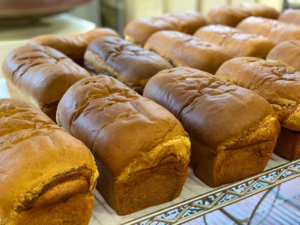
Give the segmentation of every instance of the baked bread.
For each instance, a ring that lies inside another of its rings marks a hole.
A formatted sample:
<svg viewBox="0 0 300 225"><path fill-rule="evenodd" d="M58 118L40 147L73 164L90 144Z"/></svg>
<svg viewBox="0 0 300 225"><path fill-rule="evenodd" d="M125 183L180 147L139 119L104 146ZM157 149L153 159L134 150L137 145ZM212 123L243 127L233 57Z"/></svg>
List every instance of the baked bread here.
<svg viewBox="0 0 300 225"><path fill-rule="evenodd" d="M111 36L120 37L114 30L107 28L96 28L88 32L72 35L59 36L57 35L43 35L32 38L28 43L32 45L37 45L48 46L53 48L61 52L72 59L72 60L81 65L83 65L83 60L84 54L89 43L93 40L99 37L106 36Z"/></svg>
<svg viewBox="0 0 300 225"><path fill-rule="evenodd" d="M278 44L285 41L290 40L299 40L300 38L300 26L295 25L293 24L289 24L277 21L277 20L268 19L256 17L250 17L238 23L237 29L243 30L245 32L264 36L271 40L271 41L277 45Z"/></svg>
<svg viewBox="0 0 300 225"><path fill-rule="evenodd" d="M271 50L267 57L267 61L273 62L279 65L284 66L290 69L295 70L300 70L300 40L295 40L297 41L289 41L283 42L277 45L276 47Z"/></svg>
<svg viewBox="0 0 300 225"><path fill-rule="evenodd" d="M191 142L191 161L190 166L193 168L195 175L208 185L214 187L242 179L263 171L274 149L277 137L280 131L280 125L275 116L272 108L267 101L254 92L240 87L228 82L224 81L213 75L197 70L190 68L180 67L162 71L150 79L144 90L144 96L156 102L166 108L178 118L189 135Z"/></svg>
<svg viewBox="0 0 300 225"><path fill-rule="evenodd" d="M286 10L280 14L279 18L278 19L279 21L287 23L291 23L295 24L300 25L300 9L288 9Z"/></svg>
<svg viewBox="0 0 300 225"><path fill-rule="evenodd" d="M15 99L0 99L0 168L1 172L0 181L1 190L0 193L0 225L22 225L26 224L35 225L47 224L48 225L88 225L93 209L94 197L91 191L95 188L98 175L97 169L92 154L83 143L73 137L63 130L51 120L41 111L30 103Z"/></svg>
<svg viewBox="0 0 300 225"><path fill-rule="evenodd" d="M138 45L143 46L151 35L158 31L165 30L173 30L178 31L189 34L193 34L199 27L204 26L208 24L205 18L200 14L194 11L187 11L171 14L165 14L160 16L140 19L129 22L125 28L124 33L125 39L130 41Z"/></svg>
<svg viewBox="0 0 300 225"><path fill-rule="evenodd" d="M220 25L208 25L210 26L205 26L197 30L197 32L193 35L203 41L207 41L220 46L225 49L227 53L235 57L247 56L251 56L265 59L270 50L275 46L268 38L258 35L253 34L249 34L237 29L231 27Z"/></svg>
<svg viewBox="0 0 300 225"><path fill-rule="evenodd" d="M182 33L177 31L160 31L155 33L149 38L144 47L145 49L153 51L160 55L167 60L176 67L190 67L204 71L209 72L214 74L217 70L222 64L224 62L232 58L230 55L225 52L225 50L220 47L210 43L204 41L200 41L199 39L187 34Z"/></svg>
<svg viewBox="0 0 300 225"><path fill-rule="evenodd" d="M274 153L283 158L289 160L294 160L300 158L300 132L290 130L282 127L281 130L279 137L278 137L274 152Z"/></svg>
<svg viewBox="0 0 300 225"><path fill-rule="evenodd" d="M299 90L300 86L300 72L288 69L288 68L279 66L275 64L261 59L250 57L241 57L232 59L224 63L217 72L216 76L243 87L254 91L263 97L272 105L273 109L277 112L279 121L281 122L282 126L288 129L296 131L300 131L300 106L299 102L300 98L300 94Z"/></svg>
<svg viewBox="0 0 300 225"><path fill-rule="evenodd" d="M11 98L17 98L31 102L38 107L52 119L55 121L57 105L63 95L68 89L68 88L79 80L83 78L91 76L86 70L76 64L70 59L56 50L49 47L34 45L27 45L15 49L7 55L2 65L3 72L9 92Z"/></svg>
<svg viewBox="0 0 300 225"><path fill-rule="evenodd" d="M84 61L86 67L91 73L96 75L101 74L112 76L125 84L134 90L141 94L148 80L158 72L164 69L172 68L172 65L170 64L164 59L158 55L150 51L144 49L130 42L117 37L102 37L96 39L90 43L84 56L85 62Z"/></svg>
<svg viewBox="0 0 300 225"><path fill-rule="evenodd" d="M268 18L273 19L277 19L279 15L279 12L275 9L266 5L259 4L255 3L241 3L243 4L232 5L218 6L208 12L208 21L211 23L217 24L221 24L234 27L241 21L246 18L252 16Z"/></svg>
<svg viewBox="0 0 300 225"><path fill-rule="evenodd" d="M83 141L93 153L101 176L98 178L97 188L108 204L120 215L124 215L173 200L180 194L188 173L188 166L190 154L190 142L187 134L177 119L167 110L155 103L139 95L114 78L107 76L95 76L80 81L73 85L65 94L58 106L58 123L74 136Z"/></svg>

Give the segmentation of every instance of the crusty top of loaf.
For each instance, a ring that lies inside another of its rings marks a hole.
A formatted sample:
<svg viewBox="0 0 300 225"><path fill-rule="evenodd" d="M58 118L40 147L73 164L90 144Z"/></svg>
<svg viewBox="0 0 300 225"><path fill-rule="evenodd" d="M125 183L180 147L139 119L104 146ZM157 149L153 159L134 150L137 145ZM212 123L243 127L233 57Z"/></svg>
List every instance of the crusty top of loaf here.
<svg viewBox="0 0 300 225"><path fill-rule="evenodd" d="M289 69L288 68L279 66L274 63L266 61L261 59L250 57L241 57L232 59L224 63L217 72L216 76L220 77L235 83L246 88L253 90L258 93L266 99L272 104L276 104L282 106L295 105L300 103L300 72Z"/></svg>
<svg viewBox="0 0 300 225"><path fill-rule="evenodd" d="M268 53L275 45L267 38L263 36L259 35L246 33L242 31L228 26L220 25L209 25L198 29L194 36L204 41L207 41L223 47L227 50L229 54L231 54L236 57L241 56L252 56L265 58Z"/></svg>
<svg viewBox="0 0 300 225"><path fill-rule="evenodd" d="M110 66L119 74L124 77L125 82L131 84L138 84L146 81L160 71L164 69L172 68L171 64L170 64L164 59L160 56L148 50L146 50L130 42L120 38L116 37L102 37L96 39L89 44L87 50L98 55L102 61ZM97 63L99 62L87 62L90 64Z"/></svg>
<svg viewBox="0 0 300 225"><path fill-rule="evenodd" d="M119 37L119 36L114 30L107 28L97 28L89 31L85 33L83 33L71 35L60 36L56 35L43 35L32 38L28 43L32 45L39 45L48 46L53 48L57 50L70 57L79 56L83 57L83 56L88 45L91 41L99 37L106 36L114 36Z"/></svg>
<svg viewBox="0 0 300 225"><path fill-rule="evenodd" d="M144 91L144 96L158 103L169 110L180 120L186 130L192 138L199 141L207 146L215 153L226 149L227 143L234 143L233 147L249 145L263 141L277 138L277 131L267 137L257 137L252 140L242 141L239 143L238 139L243 136L248 136L248 131L258 127L265 119L273 116L274 112L272 108L267 101L254 92L222 80L215 76L201 71L190 68L179 67L177 68L162 71L149 80ZM274 131L274 122L277 118L273 118L273 124L268 129Z"/></svg>
<svg viewBox="0 0 300 225"><path fill-rule="evenodd" d="M277 19L279 15L279 12L273 8L266 5L259 4L255 3L241 3L243 4L232 5L218 6L213 9L209 11L208 16L209 20L213 23L222 24L230 26L235 26L242 20L248 17L253 16L269 18L273 19Z"/></svg>
<svg viewBox="0 0 300 225"><path fill-rule="evenodd" d="M84 69L76 64L64 55L56 50L49 47L34 45L26 45L15 49L7 55L2 65L3 72L6 78L8 79L18 88L24 93L32 98L35 103L41 107L47 104L50 104L59 101L68 88L80 79L90 76L90 74Z"/></svg>
<svg viewBox="0 0 300 225"><path fill-rule="evenodd" d="M0 198L0 224L6 224L14 219L20 211L26 210L37 205L47 204L47 199L43 198L45 191L50 190L61 183L76 179L85 180L89 185L89 190L81 190L91 192L95 187L98 174L91 152L87 149L83 143L73 137L63 130L57 125L41 111L30 103L21 101L16 99L0 99L0 181L1 185ZM58 201L60 196L67 193L57 192ZM83 169L89 172L82 173ZM69 192L73 193L70 186ZM49 201L53 204L52 200Z"/></svg>
<svg viewBox="0 0 300 225"><path fill-rule="evenodd" d="M286 10L282 13L280 15L278 19L279 21L287 23L292 23L300 25L300 10L298 9L288 9Z"/></svg>
<svg viewBox="0 0 300 225"><path fill-rule="evenodd" d="M294 41L289 41L283 42L279 44L271 50L267 57L267 60L273 62L277 63L277 64L285 66L291 69L298 70L300 70L300 40L292 40Z"/></svg>
<svg viewBox="0 0 300 225"><path fill-rule="evenodd" d="M233 57L226 53L224 49L216 45L201 40L193 36L176 31L160 31L155 33L149 38L144 47L146 49L152 50L163 56L167 59L169 54L183 62L184 66L188 66L211 73L215 73L219 66L224 62Z"/></svg>
<svg viewBox="0 0 300 225"><path fill-rule="evenodd" d="M239 29L249 33L261 35L266 37L276 44L278 44L284 41L291 40L296 40L300 39L300 26L295 25L293 24L289 24L275 20L262 18L258 17L248 17L242 21L238 24L237 29Z"/></svg>
<svg viewBox="0 0 300 225"><path fill-rule="evenodd" d="M125 28L124 33L125 37L129 37L129 40L135 43L143 46L146 42L149 37L154 33L161 30L174 30L190 34L192 34L200 27L208 24L205 18L200 14L194 11L188 11L171 14L165 14L160 16L140 19L131 21Z"/></svg>
<svg viewBox="0 0 300 225"><path fill-rule="evenodd" d="M152 101L142 97L119 81L109 76L94 76L82 80L78 82L69 89L62 99L58 106L57 122L61 125L74 136L81 140L90 148L94 155L105 167L114 179L119 180L126 178L130 173L167 163L176 162L180 161L187 165L190 157L188 136L179 122L172 114L162 107ZM186 147L182 148L178 151L171 147L160 151L160 147L169 142L183 142Z"/></svg>

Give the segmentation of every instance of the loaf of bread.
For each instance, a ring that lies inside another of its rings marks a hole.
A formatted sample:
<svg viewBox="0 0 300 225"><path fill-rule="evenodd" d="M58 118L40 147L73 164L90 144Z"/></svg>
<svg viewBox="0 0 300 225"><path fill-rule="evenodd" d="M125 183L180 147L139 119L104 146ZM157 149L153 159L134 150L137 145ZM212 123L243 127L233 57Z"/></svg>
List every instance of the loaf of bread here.
<svg viewBox="0 0 300 225"><path fill-rule="evenodd" d="M241 3L243 4L233 5L218 6L208 12L208 21L215 24L221 24L234 27L242 20L251 16L261 17L273 19L277 19L279 15L279 12L275 9L266 5L259 4L255 3Z"/></svg>
<svg viewBox="0 0 300 225"><path fill-rule="evenodd" d="M277 112L279 121L281 122L282 126L288 129L296 131L300 131L300 94L299 90L300 86L300 72L288 69L288 68L279 66L274 63L260 59L251 57L241 57L232 59L224 63L216 73L218 77L234 83L240 86L254 91L263 97L272 105L273 109Z"/></svg>
<svg viewBox="0 0 300 225"><path fill-rule="evenodd" d="M94 76L82 80L73 85L66 93L59 104L57 119L59 124L73 135L84 142L89 149L93 152L100 175L97 184L97 188L109 205L120 215L124 215L173 200L180 194L188 173L188 166L190 155L190 142L187 134L178 120L167 110L155 103L141 96L114 78L107 76Z"/></svg>
<svg viewBox="0 0 300 225"><path fill-rule="evenodd" d="M300 26L295 25L293 24L289 24L275 20L256 17L250 17L238 23L237 29L243 30L245 32L264 36L271 40L273 43L278 44L285 41L290 40L299 40L300 38Z"/></svg>
<svg viewBox="0 0 300 225"><path fill-rule="evenodd" d="M120 37L114 30L107 28L97 28L88 32L79 34L62 36L54 35L44 35L35 37L30 40L29 44L33 45L37 45L48 46L53 48L61 52L72 59L74 61L81 65L83 64L83 60L84 54L89 43L93 40L99 37L106 36L111 36Z"/></svg>
<svg viewBox="0 0 300 225"><path fill-rule="evenodd" d="M295 24L300 25L300 9L288 9L286 10L282 13L280 15L278 19L279 21L287 23L291 23Z"/></svg>
<svg viewBox="0 0 300 225"><path fill-rule="evenodd" d="M144 96L160 104L174 114L180 121L190 137L191 143L191 161L190 166L193 168L195 175L208 185L214 187L242 179L263 171L274 149L277 137L280 131L280 125L275 116L274 111L267 101L254 92L222 80L215 76L201 71L190 68L180 67L162 71L149 80L144 91Z"/></svg>
<svg viewBox="0 0 300 225"><path fill-rule="evenodd" d="M55 121L57 105L63 95L68 89L68 88L79 80L83 78L91 76L86 70L76 64L70 59L56 50L49 47L34 45L28 45L17 48L7 55L2 65L3 74L6 79L6 82L10 97L30 101L48 115L51 119Z"/></svg>
<svg viewBox="0 0 300 225"><path fill-rule="evenodd" d="M201 41L197 38L190 35L186 34L176 31L160 31L155 33L149 38L144 47L145 49L153 51L160 55L167 60L176 67L190 67L214 74L217 70L222 64L224 62L232 58L230 55L225 52L225 50L220 47L210 43L203 41Z"/></svg>
<svg viewBox="0 0 300 225"><path fill-rule="evenodd" d="M283 42L279 44L274 48L271 50L267 57L267 61L273 62L279 65L284 66L290 69L296 70L300 70L300 40L295 40L297 41L289 41Z"/></svg>
<svg viewBox="0 0 300 225"><path fill-rule="evenodd" d="M84 56L85 66L91 73L96 75L101 74L112 76L125 84L134 90L141 94L148 80L158 72L164 69L172 68L172 65L160 56L150 51L144 49L130 42L117 37L102 37L96 39L90 43Z"/></svg>
<svg viewBox="0 0 300 225"><path fill-rule="evenodd" d="M43 224L52 225L88 225L93 209L94 197L91 191L95 188L98 175L96 166L92 155L88 148L81 142L73 137L63 130L51 120L41 111L30 103L15 99L0 99L0 185L1 189L0 194L0 225L39 225Z"/></svg>
<svg viewBox="0 0 300 225"><path fill-rule="evenodd" d="M205 26L197 30L197 32L193 35L203 41L207 41L220 46L224 49L230 54L235 57L246 56L251 56L261 58L265 58L269 52L275 45L268 38L258 35L253 34L249 34L237 29L231 27L220 25L208 25L210 26Z"/></svg>
<svg viewBox="0 0 300 225"><path fill-rule="evenodd" d="M290 130L282 127L281 130L279 137L278 137L274 152L274 153L283 158L289 160L294 160L300 158L300 132Z"/></svg>
<svg viewBox="0 0 300 225"><path fill-rule="evenodd" d="M165 14L160 16L135 20L131 21L125 28L124 33L125 39L130 41L138 45L143 46L151 35L158 31L165 30L173 30L178 31L189 34L193 34L199 27L204 26L208 24L205 18L200 14L196 12L192 11L187 11L171 14Z"/></svg>

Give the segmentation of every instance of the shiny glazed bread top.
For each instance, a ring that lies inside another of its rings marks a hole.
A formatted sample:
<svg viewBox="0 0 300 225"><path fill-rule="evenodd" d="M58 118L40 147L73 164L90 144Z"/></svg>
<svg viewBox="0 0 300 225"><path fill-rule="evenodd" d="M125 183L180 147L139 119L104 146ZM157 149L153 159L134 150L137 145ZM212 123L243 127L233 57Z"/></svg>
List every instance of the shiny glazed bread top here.
<svg viewBox="0 0 300 225"><path fill-rule="evenodd" d="M122 76L122 78L117 77L123 82L130 85L144 83L151 77L160 71L164 69L172 68L171 64L170 64L164 59L160 56L148 50L146 50L130 42L117 37L102 37L96 39L89 44L85 58L88 63L95 67L96 71L100 63L94 60L91 60L89 53L93 53L97 55L104 64L101 68L105 70L109 66L113 68L114 72L116 72ZM101 70L96 72L102 72Z"/></svg>
<svg viewBox="0 0 300 225"><path fill-rule="evenodd" d="M232 148L236 148L262 142L268 140L276 139L280 129L279 123L274 116L274 111L267 101L254 92L222 80L215 76L201 71L189 68L180 67L162 71L149 80L144 91L144 96L160 104L174 114L181 122L186 130L192 138L199 141L207 146L215 153Z"/></svg>
<svg viewBox="0 0 300 225"><path fill-rule="evenodd" d="M286 41L279 44L271 50L267 57L267 60L275 63L289 68L295 70L300 70L300 40L295 40L293 41Z"/></svg>
<svg viewBox="0 0 300 225"><path fill-rule="evenodd" d="M28 42L29 44L34 45L39 45L48 46L53 48L57 50L70 57L78 55L79 56L83 57L85 51L89 43L93 40L99 37L106 36L112 36L119 37L119 36L114 30L107 28L97 28L89 31L85 33L83 33L71 35L60 36L56 35L43 35L35 37Z"/></svg>
<svg viewBox="0 0 300 225"><path fill-rule="evenodd" d="M34 208L47 206L65 201L69 198L81 193L91 193L95 187L98 174L92 154L83 143L73 137L63 130L42 112L30 103L25 102L15 99L0 99L0 184L1 188L0 195L0 224L14 224L13 222L21 212Z"/></svg>
<svg viewBox="0 0 300 225"><path fill-rule="evenodd" d="M249 33L261 35L266 37L270 39L273 43L278 44L284 41L291 40L299 40L300 38L300 26L295 25L293 24L289 24L275 20L262 18L258 17L248 17L242 21L238 24L237 29L239 29Z"/></svg>
<svg viewBox="0 0 300 225"><path fill-rule="evenodd" d="M60 102L58 108L57 121L61 125L74 136L81 140L90 148L94 155L103 165L114 179L119 180L125 179L132 173L141 170L172 162L182 162L182 165L188 166L190 152L190 143L187 134L180 123L172 114L162 107L152 101L141 96L117 80L108 76L96 76L84 79L78 82L69 89ZM182 148L165 148L160 152L161 146L171 143L180 144ZM187 167L179 168L185 171Z"/></svg>
<svg viewBox="0 0 300 225"><path fill-rule="evenodd" d="M288 9L286 10L282 13L280 15L278 19L279 21L287 23L292 23L300 25L300 10L298 9Z"/></svg>
<svg viewBox="0 0 300 225"><path fill-rule="evenodd" d="M14 85L31 98L36 105L43 107L44 105L54 103L60 100L63 95L70 86L79 80L91 75L84 69L76 64L70 59L63 54L54 49L47 47L35 45L27 45L18 48L9 53L5 59L2 65L4 76L11 81Z"/></svg>
<svg viewBox="0 0 300 225"><path fill-rule="evenodd" d="M187 11L171 14L165 14L160 16L147 18L143 18L138 20L134 20L127 24L125 28L124 33L126 39L135 43L143 46L146 42L149 37L154 33L161 30L174 30L179 31L184 33L193 34L199 27L204 26L208 24L205 18L200 14L196 12L192 11Z"/></svg>
<svg viewBox="0 0 300 225"><path fill-rule="evenodd" d="M264 17L266 18L277 19L280 13L273 8L265 5L254 3L241 3L243 4L232 5L220 6L215 8L211 10L208 14L209 21L213 23L222 24L230 26L235 26L242 20L250 16Z"/></svg>

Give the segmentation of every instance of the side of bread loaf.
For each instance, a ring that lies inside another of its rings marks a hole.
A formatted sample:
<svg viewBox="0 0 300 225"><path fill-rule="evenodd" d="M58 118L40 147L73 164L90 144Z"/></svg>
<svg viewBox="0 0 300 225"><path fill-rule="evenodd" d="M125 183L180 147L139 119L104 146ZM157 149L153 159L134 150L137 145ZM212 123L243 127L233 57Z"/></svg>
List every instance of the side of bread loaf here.
<svg viewBox="0 0 300 225"><path fill-rule="evenodd" d="M165 14L161 16L140 19L131 21L125 28L124 33L125 39L130 41L138 45L143 46L151 35L158 31L165 30L173 30L178 31L189 34L193 34L199 27L204 26L208 24L205 18L200 14L194 11L187 11L171 14Z"/></svg>
<svg viewBox="0 0 300 225"><path fill-rule="evenodd" d="M275 45L268 38L258 35L253 34L249 34L237 29L231 27L220 25L208 25L210 26L205 26L197 30L197 32L193 35L203 41L207 41L220 46L226 50L230 54L235 57L246 56L251 56L261 58L265 58L269 52Z"/></svg>
<svg viewBox="0 0 300 225"><path fill-rule="evenodd" d="M283 42L279 44L271 50L267 57L267 61L273 62L279 65L284 66L290 69L295 70L300 70L300 40L297 40L293 41L289 41Z"/></svg>
<svg viewBox="0 0 300 225"><path fill-rule="evenodd" d="M95 187L98 174L91 152L87 149L83 143L77 140L63 130L50 119L42 112L32 104L15 99L0 99L0 161L1 175L0 184L1 188L0 195L0 224L22 225L26 224L35 225L45 224L45 220L50 225L65 224L88 225L92 213L94 198L92 191Z"/></svg>
<svg viewBox="0 0 300 225"><path fill-rule="evenodd" d="M191 161L190 166L193 168L195 175L207 184L214 187L227 183L239 180L262 171L266 165L274 149L276 143L276 139L280 131L280 127L279 123L274 115L274 111L267 101L252 91L239 87L231 83L222 80L215 76L195 69L179 67L172 69L162 71L149 80L144 92L144 96L156 102L164 107L174 114L180 121L185 129L189 134L192 144Z"/></svg>
<svg viewBox="0 0 300 225"><path fill-rule="evenodd" d="M44 35L35 37L31 39L28 43L32 45L37 45L48 46L53 48L61 52L76 62L82 65L84 54L89 43L95 39L99 37L106 36L111 36L120 37L114 30L107 28L97 28L89 31L85 33L80 33L80 34L60 36L56 35Z"/></svg>
<svg viewBox="0 0 300 225"><path fill-rule="evenodd" d="M276 20L268 19L257 17L250 17L246 19L245 19L238 24L237 29L239 29L245 31L245 32L264 36L271 40L273 43L278 44L285 41L292 40L300 40L300 26L296 26L298 25L284 23Z"/></svg>
<svg viewBox="0 0 300 225"><path fill-rule="evenodd" d="M234 27L241 21L246 18L251 16L264 17L264 18L277 19L279 15L279 12L275 9L271 7L265 5L254 3L241 3L243 4L231 5L219 6L209 11L208 16L209 23L210 22L216 24L221 24Z"/></svg>
<svg viewBox="0 0 300 225"><path fill-rule="evenodd" d="M56 110L58 103L68 88L82 78L89 77L90 75L87 71L76 64L70 59L56 50L49 47L35 45L35 46L28 45L17 48L7 55L2 65L3 73L6 79L9 93L11 97L29 101L38 107L52 119L55 121Z"/></svg>
<svg viewBox="0 0 300 225"><path fill-rule="evenodd" d="M105 74L114 77L131 88L139 93L142 93L145 85L150 78L160 71L164 69L172 68L172 65L160 56L150 51L144 49L130 42L117 37L102 37L96 39L90 43L85 54L85 66L95 74Z"/></svg>
<svg viewBox="0 0 300 225"><path fill-rule="evenodd" d="M120 215L124 215L138 211L148 207L164 203L172 200L179 196L188 173L188 166L190 154L190 142L187 134L177 119L167 110L155 103L141 96L114 78L107 76L96 76L79 81L71 87L64 96L58 106L58 123L73 135L84 142L91 150L96 158L99 171L101 175L98 181L97 188L110 206Z"/></svg>
<svg viewBox="0 0 300 225"><path fill-rule="evenodd" d="M286 10L282 13L280 15L278 19L278 21L284 22L287 23L291 23L295 24L300 25L300 10L298 9L288 9Z"/></svg>
<svg viewBox="0 0 300 225"><path fill-rule="evenodd" d="M220 47L210 43L202 41L193 36L176 31L159 31L154 34L149 38L144 47L145 49L153 51L159 54L173 65L177 67L190 67L204 71L209 72L214 74L221 65L226 61L232 58L230 55L225 52L225 50Z"/></svg>
<svg viewBox="0 0 300 225"><path fill-rule="evenodd" d="M300 85L300 72L288 69L288 68L279 66L273 63L260 59L249 57L241 57L232 59L224 63L217 72L216 75L221 78L234 83L240 86L254 91L263 97L272 105L273 109L277 112L279 121L281 122L282 126L288 129L296 131L300 131L300 107L299 103L300 95L299 91Z"/></svg>

